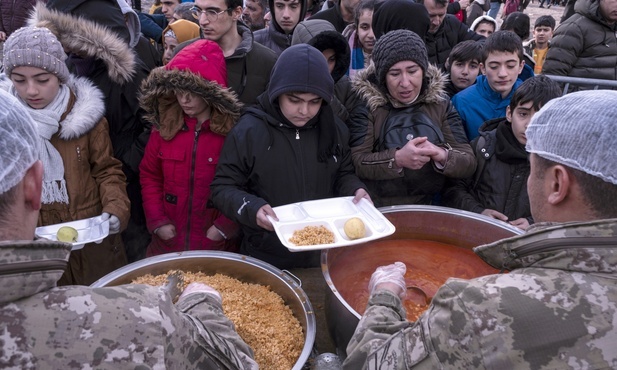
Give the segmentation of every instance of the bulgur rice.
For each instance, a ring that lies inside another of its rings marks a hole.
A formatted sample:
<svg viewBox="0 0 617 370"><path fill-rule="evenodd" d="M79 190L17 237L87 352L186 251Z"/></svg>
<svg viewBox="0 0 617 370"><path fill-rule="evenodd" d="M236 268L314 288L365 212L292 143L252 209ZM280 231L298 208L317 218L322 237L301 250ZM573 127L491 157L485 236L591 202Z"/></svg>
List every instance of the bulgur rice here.
<svg viewBox="0 0 617 370"><path fill-rule="evenodd" d="M234 278L221 274L209 275L199 272L183 272L185 286L192 282L199 282L209 285L218 291L222 295L224 313L233 322L240 337L253 349L256 361L261 369L286 370L292 369L301 354L304 344L304 337L303 330L297 318L279 295L266 286L258 284L242 282ZM164 285L168 275L175 271L169 271L168 273L154 276L149 274L140 277L134 280L133 284Z"/></svg>
<svg viewBox="0 0 617 370"><path fill-rule="evenodd" d="M329 244L334 243L335 240L334 233L325 227L321 225L319 226L307 226L299 230L295 230L292 236L289 241L294 244L298 246L303 246L323 244Z"/></svg>

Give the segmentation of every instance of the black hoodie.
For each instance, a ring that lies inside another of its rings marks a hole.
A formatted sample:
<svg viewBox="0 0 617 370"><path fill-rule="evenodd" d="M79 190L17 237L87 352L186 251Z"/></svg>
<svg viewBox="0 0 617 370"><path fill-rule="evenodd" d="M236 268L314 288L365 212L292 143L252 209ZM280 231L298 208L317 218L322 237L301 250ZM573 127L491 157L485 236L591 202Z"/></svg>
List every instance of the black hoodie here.
<svg viewBox="0 0 617 370"><path fill-rule="evenodd" d="M276 8L273 0L269 0L269 5L271 13L271 18L270 27L254 32L254 40L260 44L269 48L275 52L278 56L284 50L290 46L293 32L286 34L277 22L275 14ZM302 22L307 12L307 7L306 0L285 0L285 2L298 1L301 7L298 23Z"/></svg>

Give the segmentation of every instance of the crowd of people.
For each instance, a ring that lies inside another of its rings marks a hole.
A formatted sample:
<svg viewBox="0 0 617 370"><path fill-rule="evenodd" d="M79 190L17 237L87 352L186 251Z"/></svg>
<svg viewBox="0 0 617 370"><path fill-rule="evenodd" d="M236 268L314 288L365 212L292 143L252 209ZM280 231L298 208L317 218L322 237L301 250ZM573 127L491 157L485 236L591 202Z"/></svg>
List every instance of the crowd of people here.
<svg viewBox="0 0 617 370"><path fill-rule="evenodd" d="M175 304L159 288L131 287L92 289L86 286L117 268L146 257L191 250L223 250L253 256L282 269L319 267L318 252L290 253L274 233L275 207L296 202L341 196L370 200L376 207L409 204L441 205L477 213L527 231L524 235L475 249L486 262L511 273L468 280L450 280L437 293L429 310L415 323L406 322L401 300L405 295L404 264L379 267L371 279L369 305L347 350L346 368L411 368L610 367L617 359L609 344L617 332L612 319L617 295L613 282L617 207L617 159L613 153L616 93L609 90L565 92L552 75L617 81L617 0L579 0L570 2L558 27L553 16L538 16L532 27L523 2L506 0L501 27L496 19L501 1L395 0L229 0L159 0L146 12L133 9L126 0L82 0L0 1L0 41L3 45L0 85L0 244L4 256L0 265L0 285L3 291L0 326L16 345L0 347L0 367L65 367L74 362L106 367L135 364L156 367L256 368L251 352L222 312L219 293L202 284L190 285ZM89 243L79 250L35 236L35 228L92 217L109 222L109 236L100 243Z"/></svg>

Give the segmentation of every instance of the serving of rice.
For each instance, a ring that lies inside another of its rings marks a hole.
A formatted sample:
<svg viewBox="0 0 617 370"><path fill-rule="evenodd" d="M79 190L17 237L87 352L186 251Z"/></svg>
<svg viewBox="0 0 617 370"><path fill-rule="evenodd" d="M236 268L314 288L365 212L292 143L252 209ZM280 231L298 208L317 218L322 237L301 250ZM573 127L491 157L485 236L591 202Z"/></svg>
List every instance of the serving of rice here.
<svg viewBox="0 0 617 370"><path fill-rule="evenodd" d="M289 241L297 246L303 246L323 244L331 244L335 242L334 233L325 227L320 225L321 226L307 226L299 230L294 231L292 236Z"/></svg>
<svg viewBox="0 0 617 370"><path fill-rule="evenodd" d="M209 285L218 291L222 295L224 313L233 322L240 337L253 349L256 361L261 369L286 370L292 369L302 351L305 340L302 327L290 308L286 305L281 297L267 286L251 283L246 283L222 274L209 275L199 272L182 272L184 276L184 284L187 285L192 282L199 282ZM155 276L148 274L135 279L133 283L157 286L165 284L167 276L175 271L169 271L169 273Z"/></svg>

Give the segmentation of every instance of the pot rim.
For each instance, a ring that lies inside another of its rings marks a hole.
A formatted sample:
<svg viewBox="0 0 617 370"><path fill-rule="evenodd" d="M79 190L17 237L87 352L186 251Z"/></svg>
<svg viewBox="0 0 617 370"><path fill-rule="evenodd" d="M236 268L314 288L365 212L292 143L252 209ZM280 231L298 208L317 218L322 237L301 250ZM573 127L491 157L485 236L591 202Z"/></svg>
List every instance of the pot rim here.
<svg viewBox="0 0 617 370"><path fill-rule="evenodd" d="M302 288L300 279L292 275L288 272L277 268L270 264L255 258L248 256L230 252L220 251L201 250L199 251L189 251L170 253L146 258L132 263L113 271L94 282L90 287L105 287L120 277L147 266L163 262L175 261L199 258L206 258L233 261L241 262L266 271L281 281L291 289L295 294L297 299L301 304L304 310L306 321L305 343L301 353L292 370L300 370L308 360L313 348L316 336L316 318L311 304L307 295Z"/></svg>
<svg viewBox="0 0 617 370"><path fill-rule="evenodd" d="M503 229L509 231L513 232L514 236L520 235L525 232L507 223L484 216L480 214L452 208L440 206L422 205L396 205L377 208L384 214L402 211L420 212L424 211L436 213L453 214L457 214L466 218L477 220ZM333 282L329 272L328 261L328 253L329 249L324 249L320 257L322 273L329 289L343 306L359 320L363 317L352 308L340 294Z"/></svg>

